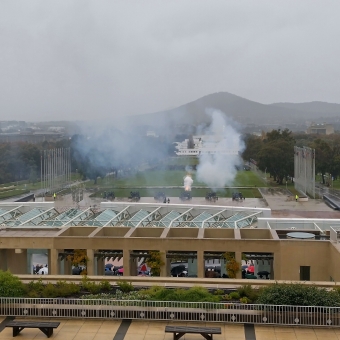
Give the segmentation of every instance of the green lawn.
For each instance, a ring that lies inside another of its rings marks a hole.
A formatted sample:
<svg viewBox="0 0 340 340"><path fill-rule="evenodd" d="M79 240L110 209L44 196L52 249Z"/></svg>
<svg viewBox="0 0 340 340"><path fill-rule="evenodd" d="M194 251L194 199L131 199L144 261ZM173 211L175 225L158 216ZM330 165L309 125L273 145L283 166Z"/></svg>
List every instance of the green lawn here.
<svg viewBox="0 0 340 340"><path fill-rule="evenodd" d="M329 179L328 175L329 174L325 175L325 183L330 183L329 187L332 188L336 189L340 189L340 178L338 178L334 180L333 181ZM322 178L320 174L317 174L316 177L316 184L322 183Z"/></svg>
<svg viewBox="0 0 340 340"><path fill-rule="evenodd" d="M4 199L28 193L30 192L29 190L21 189L16 189L12 190L4 191L0 192L0 199Z"/></svg>
<svg viewBox="0 0 340 340"><path fill-rule="evenodd" d="M189 166L198 165L199 163L199 159L196 157L172 157L168 159L162 164L171 166L172 165L185 166Z"/></svg>
<svg viewBox="0 0 340 340"><path fill-rule="evenodd" d="M93 181L87 182L85 186L89 188L94 187L105 187L109 188L116 187L128 187L159 186L183 186L183 180L186 175L186 171L174 170L150 170L138 173L134 176L129 178L123 178L107 180L108 179L99 179L96 186ZM257 187L262 187L266 186L257 175L250 171L239 171L236 176L235 181L228 186L233 187L238 186ZM196 180L195 172L192 176L194 181L193 186L207 186L206 184Z"/></svg>

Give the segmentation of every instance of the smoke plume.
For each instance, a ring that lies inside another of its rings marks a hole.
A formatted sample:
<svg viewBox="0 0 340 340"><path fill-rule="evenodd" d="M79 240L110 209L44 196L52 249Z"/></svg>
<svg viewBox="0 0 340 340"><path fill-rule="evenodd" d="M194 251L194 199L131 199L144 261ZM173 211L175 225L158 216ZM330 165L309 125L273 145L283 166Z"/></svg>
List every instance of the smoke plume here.
<svg viewBox="0 0 340 340"><path fill-rule="evenodd" d="M208 154L204 153L199 156L199 163L196 174L197 180L205 183L212 189L220 188L232 184L235 178L237 171L236 167L241 165L242 161L239 155L244 148L244 144L241 138L241 134L237 130L236 124L221 111L209 109L205 112L211 116L211 123L209 127L200 132L202 134L210 136L211 140L214 140L219 135L217 149L225 149L232 150L234 153L226 154L217 152Z"/></svg>
<svg viewBox="0 0 340 340"><path fill-rule="evenodd" d="M184 179L184 187L185 191L191 191L191 187L193 183L193 181L190 175L186 175Z"/></svg>

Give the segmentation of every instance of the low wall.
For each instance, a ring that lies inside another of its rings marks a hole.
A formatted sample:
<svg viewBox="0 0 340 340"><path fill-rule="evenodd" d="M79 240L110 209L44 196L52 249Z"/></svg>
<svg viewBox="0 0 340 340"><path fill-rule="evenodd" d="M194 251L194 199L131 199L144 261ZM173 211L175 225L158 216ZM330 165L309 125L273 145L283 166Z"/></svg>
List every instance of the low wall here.
<svg viewBox="0 0 340 340"><path fill-rule="evenodd" d="M158 286L173 288L171 287L185 287L200 286L213 289L222 289L235 288L246 285L250 285L257 287L271 285L276 283L299 284L309 286L315 286L327 288L331 288L340 287L340 282L320 281L295 281L255 279L238 279L216 278L167 277L127 276L86 276L89 281L98 283L104 280L109 282L113 285L120 281L127 281L138 287L141 286L143 287ZM79 275L14 275L20 278L23 283L28 283L34 280L40 280L44 283L56 283L59 281L63 281L79 283L83 280L83 276Z"/></svg>

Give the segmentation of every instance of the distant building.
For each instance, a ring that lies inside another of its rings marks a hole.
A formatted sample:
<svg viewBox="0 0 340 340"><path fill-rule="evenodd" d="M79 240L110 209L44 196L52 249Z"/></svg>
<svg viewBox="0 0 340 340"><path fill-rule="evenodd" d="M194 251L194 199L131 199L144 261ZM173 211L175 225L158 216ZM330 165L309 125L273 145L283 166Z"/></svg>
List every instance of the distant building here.
<svg viewBox="0 0 340 340"><path fill-rule="evenodd" d="M308 134L319 134L326 135L333 134L334 132L334 128L332 124L323 123L321 124L312 123L308 128L306 132Z"/></svg>
<svg viewBox="0 0 340 340"><path fill-rule="evenodd" d="M238 155L238 150L230 149L229 144L225 138L219 135L197 135L190 138L191 139L186 139L182 142L176 142L176 149L175 153L179 156L198 156L202 154L217 154L234 155Z"/></svg>

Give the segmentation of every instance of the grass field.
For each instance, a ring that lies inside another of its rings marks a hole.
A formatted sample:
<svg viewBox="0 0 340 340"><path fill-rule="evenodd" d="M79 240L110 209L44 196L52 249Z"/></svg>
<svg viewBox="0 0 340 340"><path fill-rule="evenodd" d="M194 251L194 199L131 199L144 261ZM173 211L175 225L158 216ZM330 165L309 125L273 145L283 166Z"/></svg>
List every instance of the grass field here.
<svg viewBox="0 0 340 340"><path fill-rule="evenodd" d="M91 196L94 197L103 197L104 191L113 191L117 197L126 197L130 196L130 191L134 190L138 190L141 196L146 197L153 197L157 191L163 191L167 197L179 197L183 186L183 179L186 175L186 171L170 170L154 170L152 171L146 171L130 178L114 179L110 181L106 179L99 179L96 186L93 181L85 183L87 188L96 188L99 190ZM257 188L266 186L256 174L250 171L239 171L234 181L228 186L233 187L247 187L249 188L235 189L231 188L217 190L218 196L223 197L231 197L233 192L237 191L241 191L246 198L262 198ZM193 197L204 197L209 189L206 184L196 180L195 172L192 176L194 181L192 191L191 193ZM145 187L154 187L157 186L177 186L180 188L148 188ZM204 187L202 188L194 188L196 187Z"/></svg>
<svg viewBox="0 0 340 340"><path fill-rule="evenodd" d="M325 182L330 184L329 187L332 188L336 189L340 189L340 178L338 178L334 180L330 180L328 175L326 175L325 178ZM316 184L322 183L322 178L320 174L316 175Z"/></svg>
<svg viewBox="0 0 340 340"><path fill-rule="evenodd" d="M198 165L199 163L199 159L196 157L171 157L165 161L164 164L165 165L172 165L189 166Z"/></svg>
<svg viewBox="0 0 340 340"><path fill-rule="evenodd" d="M5 199L16 196L28 193L30 192L30 190L20 189L16 189L12 190L4 191L0 192L0 199Z"/></svg>
<svg viewBox="0 0 340 340"><path fill-rule="evenodd" d="M87 188L98 187L108 188L117 187L127 187L131 188L135 187L152 186L183 186L183 180L186 175L186 171L172 170L150 170L152 171L138 172L135 176L127 178L122 178L109 180L103 179L98 179L96 186L93 181L85 183ZM237 186L248 187L262 187L266 186L256 174L250 171L239 171L234 181L228 186L233 187ZM193 186L199 186L208 187L205 183L200 182L196 180L195 172L192 176L194 181Z"/></svg>

